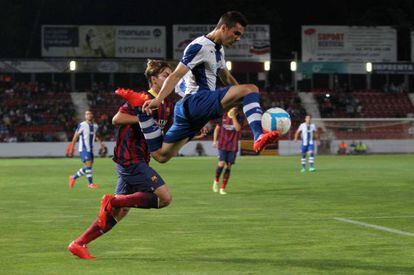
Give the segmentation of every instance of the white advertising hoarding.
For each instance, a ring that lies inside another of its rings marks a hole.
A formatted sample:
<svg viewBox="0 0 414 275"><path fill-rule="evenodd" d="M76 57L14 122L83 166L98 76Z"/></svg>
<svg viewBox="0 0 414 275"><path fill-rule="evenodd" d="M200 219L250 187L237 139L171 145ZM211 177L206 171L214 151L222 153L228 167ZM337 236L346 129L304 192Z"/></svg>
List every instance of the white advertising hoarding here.
<svg viewBox="0 0 414 275"><path fill-rule="evenodd" d="M346 62L395 62L397 59L397 34L395 29L385 26L378 27L342 26L302 26L302 61L323 61Z"/></svg>
<svg viewBox="0 0 414 275"><path fill-rule="evenodd" d="M240 41L236 42L231 46L225 48L226 60L237 61L267 61L271 59L271 52L270 29L269 25L248 25L245 32ZM181 59L184 49L191 41L200 36L207 34L214 29L215 25L173 25L173 58L177 60Z"/></svg>
<svg viewBox="0 0 414 275"><path fill-rule="evenodd" d="M78 26L44 25L42 28L42 56L47 57L119 57L142 58L166 58L166 31L164 26Z"/></svg>

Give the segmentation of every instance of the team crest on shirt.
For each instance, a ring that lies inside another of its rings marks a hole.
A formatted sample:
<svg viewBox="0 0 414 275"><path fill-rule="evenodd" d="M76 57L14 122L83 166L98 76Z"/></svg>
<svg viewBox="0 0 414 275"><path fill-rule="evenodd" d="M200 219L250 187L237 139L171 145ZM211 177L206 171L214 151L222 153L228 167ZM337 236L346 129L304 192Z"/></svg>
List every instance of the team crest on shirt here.
<svg viewBox="0 0 414 275"><path fill-rule="evenodd" d="M151 180L154 182L156 182L158 179L159 178L155 175L151 177Z"/></svg>

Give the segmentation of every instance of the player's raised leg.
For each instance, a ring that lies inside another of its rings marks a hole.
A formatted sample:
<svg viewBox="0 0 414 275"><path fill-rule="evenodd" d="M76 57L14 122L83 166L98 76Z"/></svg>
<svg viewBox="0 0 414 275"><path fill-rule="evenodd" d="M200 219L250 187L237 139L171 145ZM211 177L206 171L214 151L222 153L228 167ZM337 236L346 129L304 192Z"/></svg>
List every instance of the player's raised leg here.
<svg viewBox="0 0 414 275"><path fill-rule="evenodd" d="M113 208L119 208L128 207L148 209L153 208L157 209L165 207L170 204L172 199L167 186L159 174L145 163L141 163L130 167L124 167L117 164L117 171L121 176L119 177L116 192L118 195L105 194L102 199L100 211L98 216L99 220L98 226L103 229L107 226L109 214Z"/></svg>
<svg viewBox="0 0 414 275"><path fill-rule="evenodd" d="M246 117L254 137L254 151L259 152L263 150L265 146L277 140L279 136L279 132L277 130L266 133L264 133L261 124L261 120L263 112L259 102L260 101L259 94L259 90L257 86L250 84L243 85L236 85L229 88L229 89L221 101L222 108L225 110L229 110L231 108L237 106L241 102L243 105L243 111Z"/></svg>
<svg viewBox="0 0 414 275"><path fill-rule="evenodd" d="M98 219L95 220L85 232L76 239L70 243L67 249L74 255L80 258L90 260L96 259L90 253L88 249L87 244L88 244L99 237L111 230L122 218L126 216L129 211L129 208L121 208L115 209L115 207L112 211L107 219L108 222L104 228L100 228L98 224Z"/></svg>

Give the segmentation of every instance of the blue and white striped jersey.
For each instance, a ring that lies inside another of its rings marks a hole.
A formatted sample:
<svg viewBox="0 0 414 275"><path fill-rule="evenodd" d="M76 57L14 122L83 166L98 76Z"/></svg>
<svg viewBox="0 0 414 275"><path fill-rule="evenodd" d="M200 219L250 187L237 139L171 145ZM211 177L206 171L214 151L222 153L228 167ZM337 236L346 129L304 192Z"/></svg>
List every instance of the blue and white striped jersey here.
<svg viewBox="0 0 414 275"><path fill-rule="evenodd" d="M80 134L79 139L79 152L93 152L93 145L95 141L96 134L98 129L98 125L94 123L89 124L85 120L78 125L78 126L76 131Z"/></svg>
<svg viewBox="0 0 414 275"><path fill-rule="evenodd" d="M200 36L191 42L184 51L184 54L180 62L190 69L190 71L183 78L185 82L185 94L191 94L196 93L199 89L216 90L217 74L219 69L225 68L224 50L221 44L217 44L205 36Z"/></svg>
<svg viewBox="0 0 414 275"><path fill-rule="evenodd" d="M302 143L302 145L306 146L307 145L313 145L314 143L314 132L316 132L316 128L315 124L311 124L303 123L299 126L299 130L301 131Z"/></svg>

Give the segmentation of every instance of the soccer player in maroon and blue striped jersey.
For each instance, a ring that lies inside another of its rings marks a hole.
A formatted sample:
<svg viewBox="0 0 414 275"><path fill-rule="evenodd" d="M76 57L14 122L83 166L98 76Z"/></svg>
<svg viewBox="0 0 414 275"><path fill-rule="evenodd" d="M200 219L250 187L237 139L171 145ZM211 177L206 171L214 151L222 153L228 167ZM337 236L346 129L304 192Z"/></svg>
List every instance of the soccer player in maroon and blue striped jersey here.
<svg viewBox="0 0 414 275"><path fill-rule="evenodd" d="M144 134L145 130L140 127L137 115L135 109L126 102L112 119L114 124L119 126L113 160L116 164L116 170L118 174L118 179L115 196L108 194L103 196L101 203L101 208L98 217L85 232L71 243L68 247L69 251L80 258L91 260L96 258L91 256L86 245L110 230L126 215L131 207L138 208L162 208L168 206L171 202L172 198L167 186L159 174L149 166L150 154L148 147L148 143L145 139ZM150 98L154 98L160 90L165 80L172 71L170 66L166 61L153 60L149 60L145 74L149 82L151 89L148 91L143 91L139 93ZM173 103L166 99L156 112L153 112L153 117L159 126L160 130L168 130L172 122Z"/></svg>
<svg viewBox="0 0 414 275"><path fill-rule="evenodd" d="M243 117L238 113L237 108L232 108L228 113L224 113L220 122L216 126L213 137L213 146L218 148L218 154L219 160L218 165L216 169L215 177L212 188L214 192L218 192L222 195L228 194L225 191L230 175L232 165L235 163L236 156L238 151L238 142L240 137L243 120ZM220 176L223 170L224 168L223 180L220 189L218 187Z"/></svg>

